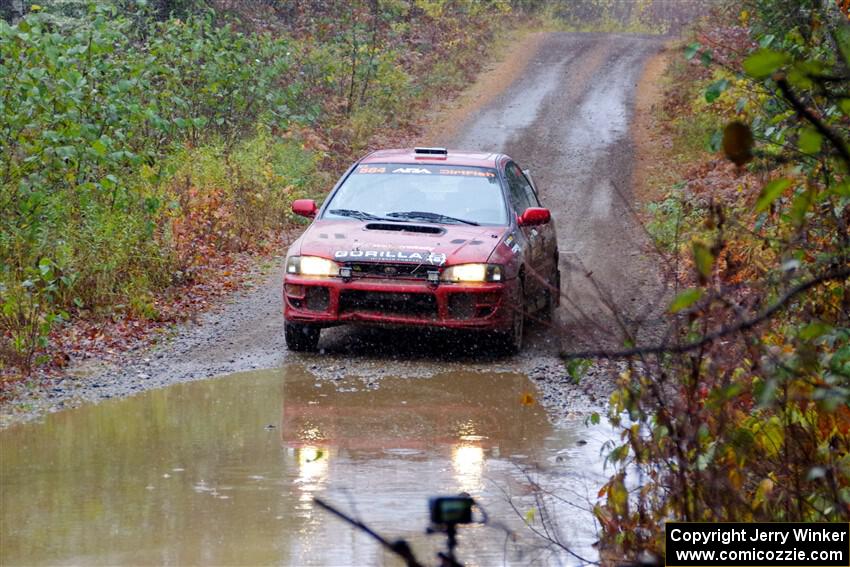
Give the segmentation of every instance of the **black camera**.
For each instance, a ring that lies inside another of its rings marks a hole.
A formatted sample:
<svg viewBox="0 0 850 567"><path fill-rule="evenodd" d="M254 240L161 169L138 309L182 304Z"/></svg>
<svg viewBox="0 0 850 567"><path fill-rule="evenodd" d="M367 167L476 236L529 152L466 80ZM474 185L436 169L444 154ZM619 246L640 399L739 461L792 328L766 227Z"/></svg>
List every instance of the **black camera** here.
<svg viewBox="0 0 850 567"><path fill-rule="evenodd" d="M472 523L472 508L474 504L474 500L470 497L466 496L449 496L447 497L437 497L431 498L429 502L431 520L432 524L452 525Z"/></svg>

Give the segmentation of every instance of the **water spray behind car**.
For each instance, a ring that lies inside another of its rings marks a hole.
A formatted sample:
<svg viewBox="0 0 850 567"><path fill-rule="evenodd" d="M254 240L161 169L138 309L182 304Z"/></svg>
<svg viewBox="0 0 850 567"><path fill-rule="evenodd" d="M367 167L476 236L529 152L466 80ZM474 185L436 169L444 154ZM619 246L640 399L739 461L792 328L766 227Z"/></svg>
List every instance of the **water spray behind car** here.
<svg viewBox="0 0 850 567"><path fill-rule="evenodd" d="M431 524L426 530L425 534L446 534L446 550L437 553L440 567L463 567L455 555L457 544L457 529L459 525L476 523L487 524L487 516L483 509L466 493L456 496L433 497L429 501L429 507ZM314 502L322 508L326 510L372 537L387 550L403 559L408 567L424 567L423 563L419 562L406 540L400 539L392 542L379 534L362 522L346 514L320 498L315 497ZM482 515L482 519L474 521L472 511L476 507Z"/></svg>

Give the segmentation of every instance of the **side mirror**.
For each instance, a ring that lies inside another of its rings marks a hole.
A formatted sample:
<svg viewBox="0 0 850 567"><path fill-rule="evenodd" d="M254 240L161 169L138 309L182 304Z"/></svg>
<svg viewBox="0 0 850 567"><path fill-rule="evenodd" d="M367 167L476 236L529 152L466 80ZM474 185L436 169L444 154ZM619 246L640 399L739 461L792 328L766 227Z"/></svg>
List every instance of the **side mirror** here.
<svg viewBox="0 0 850 567"><path fill-rule="evenodd" d="M292 212L298 215L310 218L314 218L318 210L314 200L310 199L299 199L292 202Z"/></svg>
<svg viewBox="0 0 850 567"><path fill-rule="evenodd" d="M536 207L528 207L525 211L518 219L518 224L521 226L535 226L548 223L551 219L550 211L546 208Z"/></svg>

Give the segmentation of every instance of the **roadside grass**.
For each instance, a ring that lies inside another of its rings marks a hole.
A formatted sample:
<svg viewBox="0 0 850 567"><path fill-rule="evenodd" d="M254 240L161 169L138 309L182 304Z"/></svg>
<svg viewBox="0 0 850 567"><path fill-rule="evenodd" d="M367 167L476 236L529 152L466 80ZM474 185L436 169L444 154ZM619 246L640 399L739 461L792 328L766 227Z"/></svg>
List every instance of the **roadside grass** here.
<svg viewBox="0 0 850 567"><path fill-rule="evenodd" d="M651 109L652 125L659 135L653 140L652 157L652 167L645 167L642 192L645 226L659 248L669 253L676 252L685 240L685 234L700 223L702 212L687 199L683 192L686 185L684 180L691 166L709 159L711 155L708 149L711 133L717 122L717 118L706 112L693 112L693 101L700 89L693 82L683 56L681 42L668 47L672 53L660 78L660 88L664 98Z"/></svg>

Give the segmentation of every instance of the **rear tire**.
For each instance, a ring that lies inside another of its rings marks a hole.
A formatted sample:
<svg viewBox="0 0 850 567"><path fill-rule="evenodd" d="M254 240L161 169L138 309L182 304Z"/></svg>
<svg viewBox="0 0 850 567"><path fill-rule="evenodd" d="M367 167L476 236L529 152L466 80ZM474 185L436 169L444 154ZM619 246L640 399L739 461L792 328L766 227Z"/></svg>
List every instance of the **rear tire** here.
<svg viewBox="0 0 850 567"><path fill-rule="evenodd" d="M299 352L314 352L318 350L318 345L321 329L318 327L301 324L285 322L285 340L287 348L292 351Z"/></svg>

